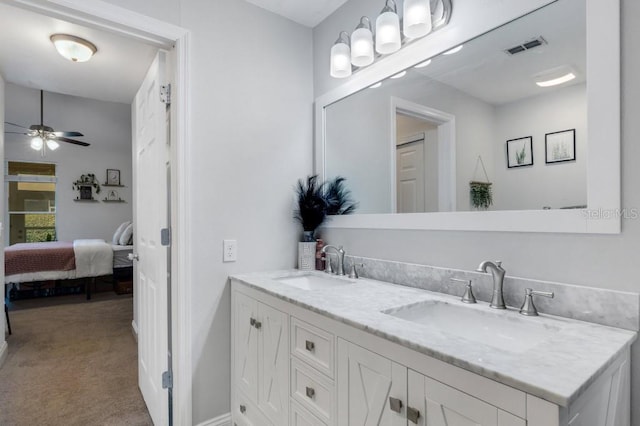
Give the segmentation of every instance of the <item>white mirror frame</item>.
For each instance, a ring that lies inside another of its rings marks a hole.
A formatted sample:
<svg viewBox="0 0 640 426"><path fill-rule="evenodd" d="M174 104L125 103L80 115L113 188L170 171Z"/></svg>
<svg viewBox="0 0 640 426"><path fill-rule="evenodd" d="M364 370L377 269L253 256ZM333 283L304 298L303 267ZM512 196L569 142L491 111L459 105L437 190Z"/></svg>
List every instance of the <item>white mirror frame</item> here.
<svg viewBox="0 0 640 426"><path fill-rule="evenodd" d="M479 211L397 214L361 214L334 216L323 226L329 228L455 230L484 231L579 233L614 234L620 233L621 222L620 193L620 0L600 1L585 0L587 4L587 79L588 113L587 209L502 211ZM487 2L464 1L464 17L454 2L451 22L446 27L405 47L399 51L356 73L343 84L316 99L315 106L315 173L325 179L325 108L338 101L421 61L437 55L484 33L553 2L548 0L520 0L516 2L495 1L496 8L487 7Z"/></svg>

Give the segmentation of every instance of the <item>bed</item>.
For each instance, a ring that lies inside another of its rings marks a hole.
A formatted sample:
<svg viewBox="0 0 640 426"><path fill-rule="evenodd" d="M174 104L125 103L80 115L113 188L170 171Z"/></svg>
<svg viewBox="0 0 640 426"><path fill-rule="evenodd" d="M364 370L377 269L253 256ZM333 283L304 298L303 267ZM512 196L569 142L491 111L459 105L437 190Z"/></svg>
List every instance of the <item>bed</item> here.
<svg viewBox="0 0 640 426"><path fill-rule="evenodd" d="M18 243L5 248L5 284L12 284L14 290L19 289L19 284L35 282L69 280L83 278L93 279L114 274L119 271L132 269L132 261L127 256L134 251L132 245L125 246L108 243L101 239L81 239L69 242ZM85 283L84 287L87 295L87 300L91 298L90 288L92 283Z"/></svg>

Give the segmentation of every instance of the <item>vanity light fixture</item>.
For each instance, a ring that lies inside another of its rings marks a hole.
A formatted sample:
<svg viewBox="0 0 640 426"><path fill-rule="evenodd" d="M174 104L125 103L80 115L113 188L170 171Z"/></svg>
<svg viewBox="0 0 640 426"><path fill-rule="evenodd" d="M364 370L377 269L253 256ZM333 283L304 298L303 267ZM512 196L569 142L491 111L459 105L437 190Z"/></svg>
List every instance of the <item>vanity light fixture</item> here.
<svg viewBox="0 0 640 426"><path fill-rule="evenodd" d="M418 38L427 35L432 29L430 0L404 0L403 11L403 32L406 37L411 38Z"/></svg>
<svg viewBox="0 0 640 426"><path fill-rule="evenodd" d="M97 47L92 43L87 40L76 36L65 34L54 34L49 37L59 54L65 58L73 62L87 62L97 51Z"/></svg>
<svg viewBox="0 0 640 426"><path fill-rule="evenodd" d="M342 31L331 49L330 70L330 75L335 78L343 78L348 77L352 74L351 61L350 41L348 33Z"/></svg>
<svg viewBox="0 0 640 426"><path fill-rule="evenodd" d="M405 70L390 77L392 79L397 79L401 78L405 76L407 72L406 70Z"/></svg>
<svg viewBox="0 0 640 426"><path fill-rule="evenodd" d="M394 0L386 0L385 6L376 20L376 44L375 42L376 51L381 54L389 54L398 51L401 47L400 19L397 13L397 8Z"/></svg>
<svg viewBox="0 0 640 426"><path fill-rule="evenodd" d="M364 15L351 35L342 31L331 49L330 60L330 75L335 78L345 78L351 76L353 71L372 64L379 56L392 54L402 48L403 44L411 42L447 25L451 17L452 5L452 0L403 0L402 34L400 30L401 17L397 13L396 0L385 0L384 7L375 22L375 34L373 33L371 20ZM425 61L423 66L429 65L430 61ZM348 64L344 58L349 58ZM458 51L463 47L457 46Z"/></svg>
<svg viewBox="0 0 640 426"><path fill-rule="evenodd" d="M422 62L414 66L414 68L419 69L419 68L423 68L431 64L432 60L430 59L427 60Z"/></svg>
<svg viewBox="0 0 640 426"><path fill-rule="evenodd" d="M351 63L357 67L362 67L370 65L374 60L374 49L373 34L371 28L371 23L368 17L364 16L361 19L359 24L351 35Z"/></svg>
<svg viewBox="0 0 640 426"><path fill-rule="evenodd" d="M463 49L464 45L459 45L443 53L445 55L449 55L457 53Z"/></svg>

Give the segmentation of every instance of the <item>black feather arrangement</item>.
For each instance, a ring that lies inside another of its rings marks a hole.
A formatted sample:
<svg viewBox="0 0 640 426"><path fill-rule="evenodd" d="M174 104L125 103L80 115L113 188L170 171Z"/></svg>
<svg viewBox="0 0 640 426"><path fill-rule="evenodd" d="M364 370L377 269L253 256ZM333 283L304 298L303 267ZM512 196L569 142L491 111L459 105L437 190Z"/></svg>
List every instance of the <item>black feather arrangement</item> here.
<svg viewBox="0 0 640 426"><path fill-rule="evenodd" d="M327 204L325 200L323 191L324 183L319 183L317 175L307 177L306 182L301 179L297 181L296 191L298 202L298 208L294 213L294 218L300 222L304 231L311 232L315 231L324 221L326 216Z"/></svg>
<svg viewBox="0 0 640 426"><path fill-rule="evenodd" d="M357 207L357 203L353 202L349 191L344 186L345 177L337 177L327 182L319 182L317 174L306 178L306 180L300 179L298 181L295 190L297 197L298 207L294 212L294 218L300 222L306 234L305 239L315 241L313 234L318 227L320 227L325 220L327 215L337 215L353 213Z"/></svg>
<svg viewBox="0 0 640 426"><path fill-rule="evenodd" d="M352 200L350 191L345 188L344 183L346 178L339 176L325 183L325 200L327 204L327 215L344 215L353 213L356 209L358 204Z"/></svg>

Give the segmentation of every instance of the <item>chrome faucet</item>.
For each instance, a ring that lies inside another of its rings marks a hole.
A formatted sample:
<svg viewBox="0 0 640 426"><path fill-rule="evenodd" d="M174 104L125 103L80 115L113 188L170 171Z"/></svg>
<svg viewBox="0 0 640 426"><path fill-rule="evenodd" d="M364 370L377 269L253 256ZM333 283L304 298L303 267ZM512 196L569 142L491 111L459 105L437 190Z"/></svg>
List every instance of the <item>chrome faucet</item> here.
<svg viewBox="0 0 640 426"><path fill-rule="evenodd" d="M337 247L332 245L325 245L321 251L324 255L328 249L334 249L338 257L338 259L336 271L336 275L345 276L344 269L344 261L345 251L342 246ZM330 262L329 258L327 257L325 262Z"/></svg>
<svg viewBox="0 0 640 426"><path fill-rule="evenodd" d="M491 308L500 309L506 309L503 296L503 284L506 271L501 266L502 261L491 262L493 261L483 261L477 269L477 272L482 272L486 273L489 268L493 278L493 288L492 299L490 305Z"/></svg>

